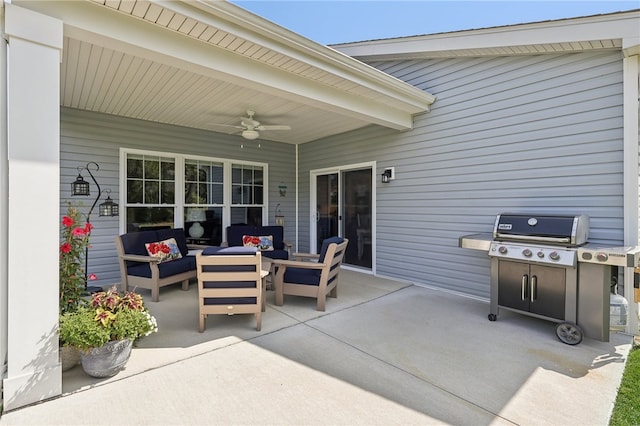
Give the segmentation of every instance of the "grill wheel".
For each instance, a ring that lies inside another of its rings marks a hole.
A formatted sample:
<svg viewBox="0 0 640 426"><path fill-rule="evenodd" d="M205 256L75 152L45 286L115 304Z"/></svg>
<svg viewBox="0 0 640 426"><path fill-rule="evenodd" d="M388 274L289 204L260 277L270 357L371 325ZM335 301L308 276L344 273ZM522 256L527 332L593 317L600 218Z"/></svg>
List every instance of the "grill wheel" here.
<svg viewBox="0 0 640 426"><path fill-rule="evenodd" d="M580 343L583 339L584 334L582 330L578 325L571 322L564 322L557 325L556 330L556 334L559 339L564 343L570 345L576 345Z"/></svg>

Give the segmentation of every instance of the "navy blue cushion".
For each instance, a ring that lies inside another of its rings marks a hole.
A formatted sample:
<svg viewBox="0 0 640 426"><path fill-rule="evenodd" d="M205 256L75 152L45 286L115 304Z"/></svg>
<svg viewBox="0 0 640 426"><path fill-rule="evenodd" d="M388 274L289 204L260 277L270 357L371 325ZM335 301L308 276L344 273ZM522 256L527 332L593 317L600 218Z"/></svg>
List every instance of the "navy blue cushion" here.
<svg viewBox="0 0 640 426"><path fill-rule="evenodd" d="M203 283L203 287L212 289L221 288L225 289L226 288L256 288L256 281L205 281Z"/></svg>
<svg viewBox="0 0 640 426"><path fill-rule="evenodd" d="M145 246L145 243L161 241L158 238L157 232L155 231L143 231L127 233L120 236L123 248L125 254L148 256L149 254ZM129 267L139 265L139 262L127 261L127 266Z"/></svg>
<svg viewBox="0 0 640 426"><path fill-rule="evenodd" d="M256 247L245 247L241 245L240 246L226 247L221 247L215 246L207 247L203 250L202 255L206 256L213 255L247 255L256 254L258 250Z"/></svg>
<svg viewBox="0 0 640 426"><path fill-rule="evenodd" d="M328 249L329 245L333 243L340 244L344 241L343 238L339 237L331 237L324 240L323 241L318 261L319 263L323 263Z"/></svg>
<svg viewBox="0 0 640 426"><path fill-rule="evenodd" d="M158 265L160 278L164 278L185 272L196 270L196 261L194 256L187 256L182 258L161 263ZM142 277L151 278L151 267L146 263L136 263L135 266L131 266L127 268L128 275L138 276Z"/></svg>
<svg viewBox="0 0 640 426"><path fill-rule="evenodd" d="M267 257L273 259L277 259L288 260L289 258L289 254L287 250L274 250L272 251L263 251L262 254L263 257Z"/></svg>
<svg viewBox="0 0 640 426"><path fill-rule="evenodd" d="M186 235L183 228L174 228L172 229L161 229L156 231L158 240L147 242L151 242L162 241L171 238L175 239L182 255L183 256L187 256L189 250L187 244Z"/></svg>
<svg viewBox="0 0 640 426"><path fill-rule="evenodd" d="M302 268L288 267L285 271L284 277L284 281L290 283L313 285L318 286L320 281L321 271L319 270L308 269Z"/></svg>
<svg viewBox="0 0 640 426"><path fill-rule="evenodd" d="M242 239L244 235L254 235L254 227L250 226L235 225L227 227L227 241L229 246L243 246L243 242Z"/></svg>
<svg viewBox="0 0 640 426"><path fill-rule="evenodd" d="M267 236L271 235L273 238L273 244L274 250L282 250L284 246L283 239L283 226L268 226L256 227L251 235L260 236Z"/></svg>
<svg viewBox="0 0 640 426"><path fill-rule="evenodd" d="M257 298L253 297L224 297L220 298L204 298L204 305L231 305L252 304L257 304Z"/></svg>
<svg viewBox="0 0 640 426"><path fill-rule="evenodd" d="M138 232L134 232L121 235L121 239L124 251L127 254L143 255L147 257L148 253L144 243L160 241L156 232L157 231L142 231Z"/></svg>

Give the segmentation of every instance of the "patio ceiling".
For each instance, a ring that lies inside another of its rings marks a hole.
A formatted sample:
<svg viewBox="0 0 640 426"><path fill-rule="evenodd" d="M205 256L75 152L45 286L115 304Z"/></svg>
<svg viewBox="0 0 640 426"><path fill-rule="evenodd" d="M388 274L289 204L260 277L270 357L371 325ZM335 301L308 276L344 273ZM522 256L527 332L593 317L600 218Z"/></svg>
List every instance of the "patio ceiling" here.
<svg viewBox="0 0 640 426"><path fill-rule="evenodd" d="M14 0L13 4L58 18L64 22L64 46L61 61L61 106L237 135L239 130L224 126L238 125L248 109L256 111L255 118L263 124L288 124L292 131L261 131L261 139L298 144L376 124L400 130L411 129L413 115L427 111L435 97L325 46L319 45L227 2L211 1L171 2L152 0L134 1L88 0L80 2Z"/></svg>

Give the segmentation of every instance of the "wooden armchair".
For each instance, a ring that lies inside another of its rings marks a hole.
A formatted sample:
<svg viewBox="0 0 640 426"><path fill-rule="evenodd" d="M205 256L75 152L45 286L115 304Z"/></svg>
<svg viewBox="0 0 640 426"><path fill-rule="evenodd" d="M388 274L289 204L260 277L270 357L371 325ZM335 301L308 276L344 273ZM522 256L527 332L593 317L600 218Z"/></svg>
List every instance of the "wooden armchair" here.
<svg viewBox="0 0 640 426"><path fill-rule="evenodd" d="M309 261L285 260L274 259L272 268L276 271L274 281L276 294L275 299L276 305L281 306L284 302L284 294L291 295L317 298L317 311L325 311L326 296L337 298L338 279L342 261L345 254L347 245L349 240L338 237L331 237L323 241L322 247L319 255L312 255L296 254L296 258L308 258L317 257L317 262Z"/></svg>
<svg viewBox="0 0 640 426"><path fill-rule="evenodd" d="M264 284L262 277L267 275L267 271L261 271L261 253L256 248L250 247L209 247L196 256L198 284L199 324L199 332L205 332L207 316L213 314L224 314L228 315L254 313L256 317L256 330L261 331L262 313L265 309Z"/></svg>

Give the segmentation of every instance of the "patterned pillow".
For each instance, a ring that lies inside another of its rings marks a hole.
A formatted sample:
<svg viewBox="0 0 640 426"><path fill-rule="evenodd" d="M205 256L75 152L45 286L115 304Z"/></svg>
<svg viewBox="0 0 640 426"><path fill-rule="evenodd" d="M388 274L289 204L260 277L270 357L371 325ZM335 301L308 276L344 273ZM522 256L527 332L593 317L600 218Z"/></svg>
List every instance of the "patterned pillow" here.
<svg viewBox="0 0 640 426"><path fill-rule="evenodd" d="M155 257L160 259L160 263L173 260L182 258L180 250L174 237L165 240L157 242L150 243L146 243L145 246L149 256Z"/></svg>
<svg viewBox="0 0 640 426"><path fill-rule="evenodd" d="M273 235L265 236L258 236L244 235L242 240L243 242L243 246L248 247L257 247L261 251L274 251L273 240Z"/></svg>

